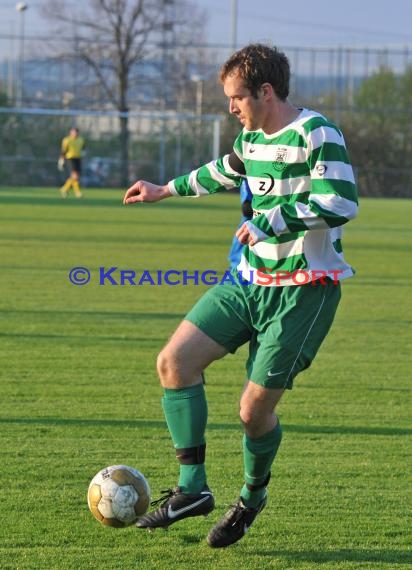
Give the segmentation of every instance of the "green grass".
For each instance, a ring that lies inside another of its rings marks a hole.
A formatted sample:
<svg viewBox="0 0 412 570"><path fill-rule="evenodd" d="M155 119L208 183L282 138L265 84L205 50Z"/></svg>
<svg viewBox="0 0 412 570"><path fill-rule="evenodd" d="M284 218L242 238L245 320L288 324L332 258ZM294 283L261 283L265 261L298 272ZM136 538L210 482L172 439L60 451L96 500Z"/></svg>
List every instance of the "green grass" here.
<svg viewBox="0 0 412 570"><path fill-rule="evenodd" d="M208 371L209 426L207 463L209 482L216 495L217 509L208 519L183 521L166 532L147 533L133 528L119 530L103 527L89 513L86 502L87 485L94 474L107 464L130 463L147 474L155 499L160 490L176 484L177 466L160 407L161 390L155 375L155 356L187 310L206 288L202 286L98 285L98 267L116 267L137 272L176 269L225 271L229 244L239 216L238 197L231 195L199 200L169 200L159 204L124 208L118 191L88 190L84 201L61 200L55 190L13 188L0 188L0 299L1 405L0 568L5 569L163 569L192 567L199 569L372 569L397 570L411 568L410 503L410 460L411 284L412 200L363 200L359 218L347 226L344 243L346 258L357 268L357 277L343 284L343 298L336 321L313 366L297 379L294 390L286 395L278 409L285 432L270 486L270 502L244 540L229 549L211 550L203 540L210 527L237 496L242 483L241 430L237 414L246 349L215 364ZM67 275L73 266L86 266L91 272L91 281L85 286L72 286Z"/></svg>

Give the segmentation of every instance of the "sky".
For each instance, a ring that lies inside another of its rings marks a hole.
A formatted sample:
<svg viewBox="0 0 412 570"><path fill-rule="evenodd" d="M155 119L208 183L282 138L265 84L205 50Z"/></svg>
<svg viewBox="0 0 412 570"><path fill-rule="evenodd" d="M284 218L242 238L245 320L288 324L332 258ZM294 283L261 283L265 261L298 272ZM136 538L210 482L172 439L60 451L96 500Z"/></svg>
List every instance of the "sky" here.
<svg viewBox="0 0 412 570"><path fill-rule="evenodd" d="M233 6L237 4L237 42L238 46L254 41L269 41L280 47L297 47L304 46L323 47L356 45L357 46L402 46L412 43L411 23L412 19L412 2L408 0L347 0L341 1L323 0L196 0L196 5L209 7L209 41L231 44Z"/></svg>
<svg viewBox="0 0 412 570"><path fill-rule="evenodd" d="M252 41L270 42L282 48L311 46L316 47L348 46L395 47L412 45L411 23L412 19L412 2L408 0L346 0L338 2L330 0L193 0L194 4L207 10L208 16L206 39L208 43L232 46L234 38L238 48ZM24 15L26 36L37 35L52 31L46 22L40 17L38 8L43 0L26 0L28 8ZM0 35L18 33L20 13L15 8L17 2L13 0L0 0ZM237 3L236 38L233 33L233 7Z"/></svg>

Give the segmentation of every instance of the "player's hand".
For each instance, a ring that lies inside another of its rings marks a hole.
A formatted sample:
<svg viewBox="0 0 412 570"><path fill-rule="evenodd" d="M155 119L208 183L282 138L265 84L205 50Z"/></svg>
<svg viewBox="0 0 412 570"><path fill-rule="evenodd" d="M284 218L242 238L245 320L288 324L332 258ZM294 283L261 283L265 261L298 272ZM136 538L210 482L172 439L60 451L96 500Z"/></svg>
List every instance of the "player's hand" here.
<svg viewBox="0 0 412 570"><path fill-rule="evenodd" d="M57 165L57 167L59 171L63 171L64 169L65 161L64 157L60 157L58 160Z"/></svg>
<svg viewBox="0 0 412 570"><path fill-rule="evenodd" d="M237 239L243 244L247 244L251 246L253 246L258 242L257 238L253 236L249 229L247 224L245 223L237 230L236 235Z"/></svg>
<svg viewBox="0 0 412 570"><path fill-rule="evenodd" d="M139 180L127 190L123 199L123 203L124 205L142 202L156 202L169 197L172 195L167 185L163 186L158 185L145 181Z"/></svg>

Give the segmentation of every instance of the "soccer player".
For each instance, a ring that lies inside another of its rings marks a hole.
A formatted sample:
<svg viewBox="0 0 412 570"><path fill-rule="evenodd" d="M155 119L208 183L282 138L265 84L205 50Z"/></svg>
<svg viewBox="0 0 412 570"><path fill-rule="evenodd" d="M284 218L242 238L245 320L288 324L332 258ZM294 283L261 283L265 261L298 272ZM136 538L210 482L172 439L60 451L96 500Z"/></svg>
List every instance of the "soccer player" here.
<svg viewBox="0 0 412 570"><path fill-rule="evenodd" d="M209 289L188 313L158 357L158 372L164 391L162 405L180 467L178 485L162 498L157 509L139 518L137 526L143 528L167 527L185 518L208 514L214 507L213 494L207 484L205 465L207 406L201 373L212 362L234 352L245 343L250 343L246 367L246 379L240 399L240 417L243 427L244 483L237 500L208 534L207 541L211 547L225 547L241 539L267 503L267 488L282 435L276 407L285 391L291 389L296 375L310 365L330 328L341 296L340 280L353 276L353 270L344 259L341 244L342 226L357 215L357 195L354 177L342 134L337 126L316 111L297 107L288 100L290 69L287 56L276 48L260 44L251 44L233 54L221 67L220 77L230 110L244 126L234 143L233 152L173 180L163 186L139 180L125 192L124 204L158 201L170 197L212 194L239 185L246 178L253 194L253 219L244 223L237 233L239 240L247 245L232 281Z"/></svg>
<svg viewBox="0 0 412 570"><path fill-rule="evenodd" d="M70 128L69 135L62 139L61 146L61 152L58 164L59 169L63 171L65 161L68 161L70 166L70 175L63 186L60 190L62 197L66 198L71 186L73 188L76 198L81 198L82 196L80 185L81 164L82 154L85 148L85 142L84 138L80 136L78 128Z"/></svg>

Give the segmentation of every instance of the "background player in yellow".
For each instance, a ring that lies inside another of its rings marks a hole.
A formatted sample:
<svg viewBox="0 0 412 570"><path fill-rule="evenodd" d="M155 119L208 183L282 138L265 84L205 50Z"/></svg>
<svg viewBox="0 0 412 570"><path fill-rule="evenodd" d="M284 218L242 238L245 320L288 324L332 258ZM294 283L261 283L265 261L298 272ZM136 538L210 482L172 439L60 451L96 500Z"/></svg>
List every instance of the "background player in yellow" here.
<svg viewBox="0 0 412 570"><path fill-rule="evenodd" d="M63 170L65 161L68 161L70 166L70 174L64 185L60 190L62 197L66 197L71 187L73 187L76 198L81 198L82 196L79 179L80 179L82 154L85 147L85 139L79 135L79 130L73 127L70 130L68 135L62 139L61 146L61 154L58 163L59 170Z"/></svg>

